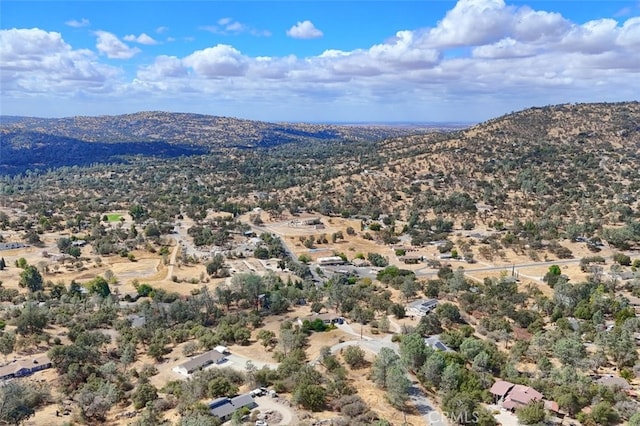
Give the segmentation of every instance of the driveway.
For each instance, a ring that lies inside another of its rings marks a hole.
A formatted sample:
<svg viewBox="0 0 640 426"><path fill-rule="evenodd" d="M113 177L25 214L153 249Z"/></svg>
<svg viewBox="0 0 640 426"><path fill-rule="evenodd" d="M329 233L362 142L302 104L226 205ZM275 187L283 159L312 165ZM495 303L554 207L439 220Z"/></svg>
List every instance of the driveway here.
<svg viewBox="0 0 640 426"><path fill-rule="evenodd" d="M426 423L432 426L445 426L448 424L445 416L441 414L416 381L414 381L412 376L408 374L408 378L411 380L412 384L409 390L409 399L416 409L423 417ZM336 353L348 346L356 345L377 355L383 347L389 348L398 354L399 350L399 345L391 341L392 336L387 334L384 338L376 339L366 336L361 340L354 340L342 342L331 347L331 353ZM338 326L338 328L348 333L359 337L359 334L354 331L347 323ZM317 363L317 360L312 361Z"/></svg>
<svg viewBox="0 0 640 426"><path fill-rule="evenodd" d="M217 365L221 367L229 367L238 371L246 372L246 365L247 361L251 361L251 362L256 368L260 369L265 366L271 369L278 369L278 363L270 363L252 360L248 358L235 354L230 354L226 356L226 361Z"/></svg>
<svg viewBox="0 0 640 426"><path fill-rule="evenodd" d="M294 411L290 407L288 401L277 398L273 398L269 396L256 396L255 401L259 407L260 412L263 413L270 411L276 412L280 414L282 418L279 422L273 422L273 420L268 421L269 426L278 425L297 425L298 419Z"/></svg>

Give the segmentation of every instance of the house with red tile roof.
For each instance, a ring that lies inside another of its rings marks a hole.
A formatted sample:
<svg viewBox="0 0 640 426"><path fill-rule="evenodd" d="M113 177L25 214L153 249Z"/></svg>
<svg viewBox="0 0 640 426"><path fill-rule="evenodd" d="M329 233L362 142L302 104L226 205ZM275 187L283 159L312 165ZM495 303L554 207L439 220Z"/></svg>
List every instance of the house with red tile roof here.
<svg viewBox="0 0 640 426"><path fill-rule="evenodd" d="M534 401L543 400L544 396L539 392L528 386L517 384L502 380L499 380L494 383L490 389L490 393L494 396L494 401L506 409L513 410L525 406Z"/></svg>

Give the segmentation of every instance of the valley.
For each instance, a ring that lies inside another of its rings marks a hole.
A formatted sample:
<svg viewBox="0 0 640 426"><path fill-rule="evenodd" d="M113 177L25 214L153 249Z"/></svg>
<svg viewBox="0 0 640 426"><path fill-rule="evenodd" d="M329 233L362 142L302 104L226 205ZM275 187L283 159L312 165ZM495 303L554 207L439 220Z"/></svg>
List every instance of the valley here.
<svg viewBox="0 0 640 426"><path fill-rule="evenodd" d="M198 425L239 424L353 425L538 424L612 425L638 422L640 374L640 103L567 104L527 109L466 128L306 125L276 124L188 114L153 113L60 119L12 118L1 125L0 226L0 390L0 422L26 424ZM181 367L203 353L222 359L183 374ZM42 371L32 371L34 356L50 360ZM263 387L277 396L251 396L250 391ZM423 300L434 304L424 312L416 308ZM234 408L224 416L216 404ZM13 368L27 362L27 371Z"/></svg>

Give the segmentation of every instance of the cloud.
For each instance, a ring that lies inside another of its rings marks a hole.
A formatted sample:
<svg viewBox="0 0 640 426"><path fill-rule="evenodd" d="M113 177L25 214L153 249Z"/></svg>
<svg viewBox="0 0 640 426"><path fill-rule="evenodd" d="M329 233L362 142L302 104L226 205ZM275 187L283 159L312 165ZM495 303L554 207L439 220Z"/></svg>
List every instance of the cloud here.
<svg viewBox="0 0 640 426"><path fill-rule="evenodd" d="M296 22L298 23L293 26L286 32L287 36L298 39L310 39L319 38L323 36L323 32L316 28L312 22L308 20Z"/></svg>
<svg viewBox="0 0 640 426"><path fill-rule="evenodd" d="M49 93L66 95L82 90L102 93L118 84L122 72L116 68L101 64L95 54L87 49L74 49L64 41L60 33L47 31L36 28L30 29L18 29L0 30L0 75L2 75L2 93L11 93L25 96Z"/></svg>
<svg viewBox="0 0 640 426"><path fill-rule="evenodd" d="M506 4L499 0L461 0L431 28L402 29L381 42L349 50L328 46L322 54L300 57L289 53L281 56L249 55L230 43L198 47L178 55L167 50L155 58L134 55L140 51L107 32L97 32L97 53L87 49L75 49L63 40L61 34L36 29L4 30L0 35L0 63L3 101L54 92L63 97L77 92L90 99L97 92L111 101L117 98L127 105L127 100L154 100L154 104L140 109L165 105L176 110L203 108L200 112L210 112L211 105L225 105L224 113L245 116L258 109L268 115L280 111L298 114L306 111L315 120L340 119L353 111L372 112L375 108L381 115L370 119L419 119L437 119L427 113L446 114L461 120L484 117L529 106L563 102L608 101L636 99L640 86L640 17L574 22L557 13ZM229 17L215 21L215 31L226 34L241 31L248 35L253 30ZM124 66L111 67L107 58L129 59ZM141 43L142 35L128 35L124 40ZM303 22L293 28L303 31Z"/></svg>
<svg viewBox="0 0 640 426"><path fill-rule="evenodd" d="M145 33L143 33L138 36L133 35L127 35L123 38L125 41L134 42L145 45L156 45L160 43Z"/></svg>
<svg viewBox="0 0 640 426"><path fill-rule="evenodd" d="M103 31L97 31L94 33L97 37L97 43L96 47L99 52L111 59L129 59L139 53L140 49L130 47L118 39L114 34Z"/></svg>
<svg viewBox="0 0 640 426"><path fill-rule="evenodd" d="M221 44L216 45L216 46L197 51L186 57L183 62L187 66L193 69L198 75L210 78L214 78L238 76L244 75L248 67L248 59L232 46Z"/></svg>
<svg viewBox="0 0 640 426"><path fill-rule="evenodd" d="M79 21L74 19L66 21L65 25L76 28L86 27L90 25L90 21L86 18L83 18Z"/></svg>
<svg viewBox="0 0 640 426"><path fill-rule="evenodd" d="M210 25L200 26L199 29L219 35L237 35L245 33L258 37L268 37L272 34L266 30L259 30L228 17L224 17L217 20L216 25Z"/></svg>
<svg viewBox="0 0 640 426"><path fill-rule="evenodd" d="M165 33L170 29L166 26L158 26L155 31L157 34L161 34Z"/></svg>
<svg viewBox="0 0 640 426"><path fill-rule="evenodd" d="M161 55L156 58L153 64L141 68L138 72L138 76L141 80L157 82L169 78L180 78L187 77L187 67L184 65L182 60L174 56Z"/></svg>

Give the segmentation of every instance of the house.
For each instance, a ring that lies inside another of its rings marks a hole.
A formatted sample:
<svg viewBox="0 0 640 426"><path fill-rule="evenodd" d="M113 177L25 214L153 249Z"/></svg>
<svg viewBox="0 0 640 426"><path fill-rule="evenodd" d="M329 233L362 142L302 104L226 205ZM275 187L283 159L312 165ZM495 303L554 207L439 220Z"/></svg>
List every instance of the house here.
<svg viewBox="0 0 640 426"><path fill-rule="evenodd" d="M222 353L216 350L212 350L193 357L173 368L173 371L188 377L191 374L212 364L219 364L226 361L226 356Z"/></svg>
<svg viewBox="0 0 640 426"><path fill-rule="evenodd" d="M502 380L497 380L492 386L489 391L493 395L495 403L500 405L504 408L512 411L518 408L525 406L534 401L543 400L543 395L531 387L518 384L514 384L510 382ZM557 406L554 401L545 401L545 406L549 406L552 411L558 411Z"/></svg>
<svg viewBox="0 0 640 426"><path fill-rule="evenodd" d="M246 393L232 398L224 397L219 398L209 403L209 410L211 415L217 417L223 422L228 421L236 410L246 407L248 409L255 408L257 405L251 393Z"/></svg>
<svg viewBox="0 0 640 426"><path fill-rule="evenodd" d="M216 351L222 354L228 355L230 353L228 347L220 345L219 345L214 348L214 351Z"/></svg>
<svg viewBox="0 0 640 426"><path fill-rule="evenodd" d="M128 319L131 324L131 328L139 328L143 327L146 323L146 317L142 315L137 315L134 314L127 316L127 321Z"/></svg>
<svg viewBox="0 0 640 426"><path fill-rule="evenodd" d="M503 402L510 390L513 388L514 384L507 381L501 380L497 380L492 386L489 391L493 395L495 403L499 403Z"/></svg>
<svg viewBox="0 0 640 426"><path fill-rule="evenodd" d="M423 256L415 255L411 255L413 256L406 255L408 256L402 256L398 259L406 264L416 264L421 262L425 259L424 258Z"/></svg>
<svg viewBox="0 0 640 426"><path fill-rule="evenodd" d="M52 367L52 363L46 354L41 354L33 357L17 360L0 368L0 380L4 380L14 378L28 376L38 371L44 370Z"/></svg>
<svg viewBox="0 0 640 426"><path fill-rule="evenodd" d="M407 314L412 315L423 316L435 309L438 303L438 301L434 299L422 299L410 303L407 307Z"/></svg>
<svg viewBox="0 0 640 426"><path fill-rule="evenodd" d="M321 314L315 314L307 316L303 318L298 318L298 324L303 326L304 321L312 322L318 319L322 320L323 323L328 325L333 324L343 324L345 319L337 314L327 313L323 313Z"/></svg>
<svg viewBox="0 0 640 426"><path fill-rule="evenodd" d="M433 348L433 349L445 352L453 352L453 350L451 349L444 343L440 340L439 335L434 335L424 339L426 345L429 347Z"/></svg>
<svg viewBox="0 0 640 426"><path fill-rule="evenodd" d="M17 242L6 242L4 243L0 243L0 250L9 250L22 248L27 247L27 245L23 243Z"/></svg>
<svg viewBox="0 0 640 426"><path fill-rule="evenodd" d="M318 257L317 261L319 265L338 265L343 264L346 262L341 257L337 256L330 256L328 257Z"/></svg>
<svg viewBox="0 0 640 426"><path fill-rule="evenodd" d="M525 406L534 401L543 400L543 395L534 389L527 386L516 384L512 388L507 395L502 404L502 407L509 410L513 410Z"/></svg>
<svg viewBox="0 0 640 426"><path fill-rule="evenodd" d="M620 377L611 375L609 375L600 377L597 381L598 384L614 389L626 390L630 389L629 383L624 379Z"/></svg>
<svg viewBox="0 0 640 426"><path fill-rule="evenodd" d="M631 296L626 297L628 298L630 306L632 307L637 315L640 315L640 299L639 297Z"/></svg>

